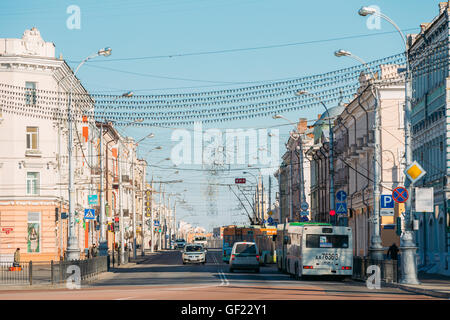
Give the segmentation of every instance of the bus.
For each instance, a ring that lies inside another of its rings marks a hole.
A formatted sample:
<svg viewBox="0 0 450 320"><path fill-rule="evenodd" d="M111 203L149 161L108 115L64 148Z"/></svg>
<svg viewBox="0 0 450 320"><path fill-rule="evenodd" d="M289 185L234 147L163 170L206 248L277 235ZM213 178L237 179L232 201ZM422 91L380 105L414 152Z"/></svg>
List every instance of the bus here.
<svg viewBox="0 0 450 320"><path fill-rule="evenodd" d="M353 248L352 229L348 227L338 226L333 226L327 223L307 222L289 222L291 223L279 224L277 227L276 248L277 258L277 266L280 271L290 274L297 279L309 275L327 275L339 277L351 277L353 270Z"/></svg>
<svg viewBox="0 0 450 320"><path fill-rule="evenodd" d="M195 236L193 242L195 244L202 244L206 249L207 244L207 240L206 236L202 236L204 235L200 236Z"/></svg>
<svg viewBox="0 0 450 320"><path fill-rule="evenodd" d="M254 242L254 235L255 229L252 227L240 226L233 225L223 228L223 244L222 246L223 254L222 260L227 263L230 261L231 251L235 242Z"/></svg>

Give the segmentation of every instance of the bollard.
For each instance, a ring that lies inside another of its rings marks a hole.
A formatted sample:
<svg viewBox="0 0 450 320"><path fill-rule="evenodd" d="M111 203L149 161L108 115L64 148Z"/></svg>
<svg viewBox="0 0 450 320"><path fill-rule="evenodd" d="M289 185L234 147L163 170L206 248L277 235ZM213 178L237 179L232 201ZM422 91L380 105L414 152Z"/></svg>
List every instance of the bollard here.
<svg viewBox="0 0 450 320"><path fill-rule="evenodd" d="M29 280L31 286L32 284L32 261L30 261L29 264Z"/></svg>
<svg viewBox="0 0 450 320"><path fill-rule="evenodd" d="M53 261L52 259L51 262L51 283L53 286L54 282L54 271L53 266L54 268Z"/></svg>

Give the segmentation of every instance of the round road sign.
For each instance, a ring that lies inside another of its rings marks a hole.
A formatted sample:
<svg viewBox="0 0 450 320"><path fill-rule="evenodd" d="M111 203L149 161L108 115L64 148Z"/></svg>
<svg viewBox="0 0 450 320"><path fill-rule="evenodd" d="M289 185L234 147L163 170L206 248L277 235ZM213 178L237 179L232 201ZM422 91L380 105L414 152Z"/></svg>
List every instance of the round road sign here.
<svg viewBox="0 0 450 320"><path fill-rule="evenodd" d="M403 187L398 187L393 190L392 194L394 201L399 202L397 203L402 203L406 202L409 196L408 193L407 189Z"/></svg>

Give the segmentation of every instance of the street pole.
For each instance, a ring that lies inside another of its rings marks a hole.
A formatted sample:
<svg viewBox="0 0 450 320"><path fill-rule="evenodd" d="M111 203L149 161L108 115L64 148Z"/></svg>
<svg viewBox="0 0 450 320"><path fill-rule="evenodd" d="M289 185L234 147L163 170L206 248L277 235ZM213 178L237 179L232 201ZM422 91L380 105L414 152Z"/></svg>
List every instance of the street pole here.
<svg viewBox="0 0 450 320"><path fill-rule="evenodd" d="M141 230L141 235L142 239L141 244L141 256L145 256L145 218L145 193L145 180L146 174L145 165L143 165L142 168L142 188L141 186L142 194L142 211Z"/></svg>
<svg viewBox="0 0 450 320"><path fill-rule="evenodd" d="M121 142L119 139L118 144L118 163L119 185L119 208L120 218L119 222L120 234L120 258L121 264L125 264L124 249L124 223L123 218L124 220L123 211L123 200L122 173L122 153Z"/></svg>
<svg viewBox="0 0 450 320"><path fill-rule="evenodd" d="M330 137L329 152L329 165L330 187L330 212L335 210L335 198L334 175L334 137L333 128L331 122L331 116L327 107L325 103L318 97L314 94L312 94L304 90L298 90L296 93L297 96L306 95L310 96L320 103L324 108L328 116L329 132ZM335 225L336 223L336 213L331 220L332 224Z"/></svg>
<svg viewBox="0 0 450 320"><path fill-rule="evenodd" d="M132 200L133 220L133 257L135 260L137 255L136 244L136 210L135 200L136 202L135 193L134 172L135 153L134 154L132 149L131 151L131 162L132 160L131 167L131 174L132 190L131 188L132 194Z"/></svg>
<svg viewBox="0 0 450 320"><path fill-rule="evenodd" d="M68 185L69 209L68 243L67 252L67 260L78 260L80 257L80 251L78 243L78 238L76 235L75 227L74 196L75 191L74 188L74 160L72 155L73 153L73 136L72 101L73 83L77 73L81 66L90 59L94 58L101 55L104 56L108 56L112 53L110 48L106 48L100 50L96 53L89 56L80 63L72 75L72 80L70 83L68 111L68 163L69 161L68 167L69 181Z"/></svg>
<svg viewBox="0 0 450 320"><path fill-rule="evenodd" d="M293 179L292 160L292 150L289 149L290 153L290 159L289 172L290 176L289 191L290 210L290 214L289 221L292 221L293 219L293 202L292 189Z"/></svg>
<svg viewBox="0 0 450 320"><path fill-rule="evenodd" d="M104 153L103 148L103 120L100 127L100 215L99 219L100 229L100 233L99 256L108 256L108 247L106 239L105 212L105 204L104 183L104 179L103 156Z"/></svg>
<svg viewBox="0 0 450 320"><path fill-rule="evenodd" d="M271 188L272 186L271 177L269 174L269 193L268 197L269 205L269 211L271 211Z"/></svg>
<svg viewBox="0 0 450 320"><path fill-rule="evenodd" d="M405 211L404 215L405 227L400 239L401 265L402 274L400 283L405 284L420 284L417 277L416 254L417 247L414 242L414 234L412 228L412 221L413 215L411 211L411 203L413 184L407 179L405 186L408 192L409 196L405 204ZM412 87L411 70L410 66L407 39L401 30L395 22L383 13L382 13L371 7L362 7L358 12L360 16L374 15L382 18L386 21L393 25L400 35L405 49L406 64L405 87L405 110L404 114L405 146L405 167L408 167L411 163L412 159L411 138L411 124L410 119L411 109Z"/></svg>
<svg viewBox="0 0 450 320"><path fill-rule="evenodd" d="M373 188L374 192L373 201L373 208L371 216L373 230L371 236L371 242L369 250L371 259L376 260L384 260L382 242L380 234L380 198L381 194L380 190L381 176L382 148L381 147L381 123L380 104L379 91L375 84L375 73L363 59L345 50L340 50L335 52L335 56L340 57L345 56L353 59L364 65L371 75L372 79L372 93L375 102L374 105L374 145L373 164L374 184Z"/></svg>
<svg viewBox="0 0 450 320"><path fill-rule="evenodd" d="M150 201L151 209L151 223L150 221L151 229L151 248L151 253L154 253L155 242L154 227L154 218L155 220L154 211L154 206L155 208L153 201L154 186L153 182L153 178L152 176L151 189L151 203Z"/></svg>
<svg viewBox="0 0 450 320"><path fill-rule="evenodd" d="M261 203L262 201L261 207L262 205L262 210L261 225L265 224L264 223L265 217L264 198L264 177L265 176L261 175L261 186L262 191L261 196L262 200Z"/></svg>

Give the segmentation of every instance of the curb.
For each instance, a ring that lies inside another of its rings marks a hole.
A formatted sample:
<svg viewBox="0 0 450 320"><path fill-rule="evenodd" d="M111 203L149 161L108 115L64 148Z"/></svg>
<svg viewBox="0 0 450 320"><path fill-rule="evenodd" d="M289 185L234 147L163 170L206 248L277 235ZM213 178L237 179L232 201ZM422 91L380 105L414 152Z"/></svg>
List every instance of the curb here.
<svg viewBox="0 0 450 320"><path fill-rule="evenodd" d="M383 281L383 285L389 287L398 288L405 291L427 295L434 297L449 299L450 299L450 293L441 292L429 289L425 289L421 288L413 287L406 285L399 284L393 283L384 283Z"/></svg>

